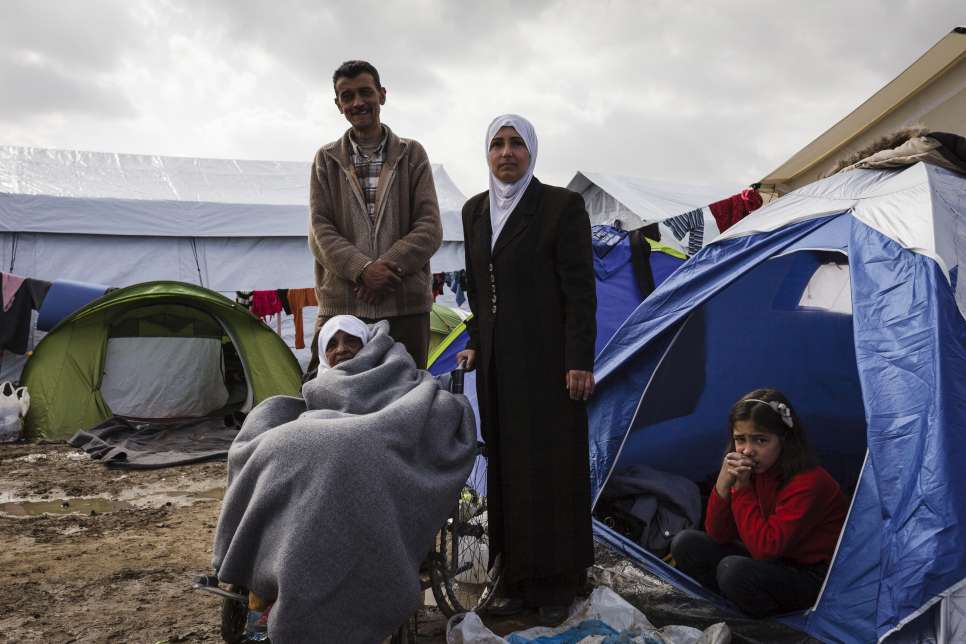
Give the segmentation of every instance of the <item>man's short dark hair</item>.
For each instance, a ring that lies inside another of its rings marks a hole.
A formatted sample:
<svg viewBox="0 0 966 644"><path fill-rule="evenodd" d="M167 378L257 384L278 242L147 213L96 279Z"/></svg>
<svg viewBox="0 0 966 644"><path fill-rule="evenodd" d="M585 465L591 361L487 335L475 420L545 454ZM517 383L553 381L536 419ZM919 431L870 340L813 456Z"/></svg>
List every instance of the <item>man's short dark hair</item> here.
<svg viewBox="0 0 966 644"><path fill-rule="evenodd" d="M363 73L369 73L373 78L377 88L381 88L381 83L378 71L372 64L366 61L358 60L351 60L343 63L337 68L333 75L333 85L334 89L338 79L343 77L348 78L354 78Z"/></svg>

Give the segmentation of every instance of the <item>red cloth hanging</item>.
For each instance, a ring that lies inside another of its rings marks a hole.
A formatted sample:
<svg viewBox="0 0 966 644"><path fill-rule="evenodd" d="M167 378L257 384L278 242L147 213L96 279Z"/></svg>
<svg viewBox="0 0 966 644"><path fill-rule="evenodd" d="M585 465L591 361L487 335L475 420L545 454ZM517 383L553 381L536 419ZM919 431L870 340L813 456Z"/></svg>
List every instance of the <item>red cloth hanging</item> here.
<svg viewBox="0 0 966 644"><path fill-rule="evenodd" d="M708 207L714 217L720 233L722 233L753 211L761 207L763 202L761 195L756 189L748 188L735 195L709 205Z"/></svg>
<svg viewBox="0 0 966 644"><path fill-rule="evenodd" d="M266 318L281 312L283 309L281 299L279 298L277 290L257 290L252 292L252 298L251 311L257 317L262 318Z"/></svg>

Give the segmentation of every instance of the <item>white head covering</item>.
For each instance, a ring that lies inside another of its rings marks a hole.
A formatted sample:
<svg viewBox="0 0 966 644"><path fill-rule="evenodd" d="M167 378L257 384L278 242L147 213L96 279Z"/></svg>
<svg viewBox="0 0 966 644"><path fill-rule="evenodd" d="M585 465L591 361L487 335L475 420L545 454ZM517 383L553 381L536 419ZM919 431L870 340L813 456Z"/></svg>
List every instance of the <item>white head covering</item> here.
<svg viewBox="0 0 966 644"><path fill-rule="evenodd" d="M490 173L489 178L489 193L490 215L492 229L491 250L494 246L509 216L522 198L533 177L533 171L536 163L538 142L533 126L527 119L515 114L505 114L495 118L488 127L485 145L485 150L488 156L490 144L498 131L505 126L513 127L525 142L530 158L526 172L515 183L504 183Z"/></svg>
<svg viewBox="0 0 966 644"><path fill-rule="evenodd" d="M331 339L337 331L343 331L348 334L359 338L364 346L369 342L369 328L364 322L355 316L347 315L338 315L329 319L322 327L319 334L319 356L321 364L326 367L330 367L325 356L325 351Z"/></svg>

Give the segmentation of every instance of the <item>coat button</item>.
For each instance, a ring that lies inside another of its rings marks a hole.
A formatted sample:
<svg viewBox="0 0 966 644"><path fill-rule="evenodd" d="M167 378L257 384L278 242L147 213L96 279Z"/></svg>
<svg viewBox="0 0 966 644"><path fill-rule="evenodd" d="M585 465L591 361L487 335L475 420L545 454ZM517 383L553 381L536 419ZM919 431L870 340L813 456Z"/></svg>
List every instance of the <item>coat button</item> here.
<svg viewBox="0 0 966 644"><path fill-rule="evenodd" d="M494 315L497 313L497 307L494 305L491 310Z"/></svg>

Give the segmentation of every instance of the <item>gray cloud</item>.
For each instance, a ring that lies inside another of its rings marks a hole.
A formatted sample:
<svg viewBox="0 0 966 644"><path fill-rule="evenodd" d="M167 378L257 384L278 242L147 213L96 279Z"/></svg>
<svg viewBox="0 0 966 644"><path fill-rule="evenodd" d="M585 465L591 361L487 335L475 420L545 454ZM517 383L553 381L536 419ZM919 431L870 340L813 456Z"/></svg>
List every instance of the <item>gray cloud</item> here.
<svg viewBox="0 0 966 644"><path fill-rule="evenodd" d="M49 3L32 0L6 0L3 5L4 18L0 23L0 51L11 52L17 51L34 52L59 65L77 70L102 72L113 68L124 54L137 46L145 23L138 18L135 4L121 0L99 0L95 2L69 2Z"/></svg>
<svg viewBox="0 0 966 644"><path fill-rule="evenodd" d="M346 125L331 103L331 72L343 59L367 58L378 66L390 96L383 116L399 133L419 138L468 193L483 187L485 176L480 139L490 117L512 109L528 115L538 127L542 150L537 174L562 184L577 170L604 171L680 181L746 184L763 176L878 90L957 24L966 21L960 0L835 3L825 0L803 4L741 0L705 3L559 0L479 3L449 1L322 3L310 0L133 1L45 4L17 1L13 20L0 25L0 79L15 97L0 108L0 116L16 114L23 132L32 115L75 108L92 121L84 138L46 122L42 137L52 147L78 146L100 135L100 148L196 155L308 159L315 146L338 135ZM39 69L25 68L24 51L38 61Z"/></svg>
<svg viewBox="0 0 966 644"><path fill-rule="evenodd" d="M48 4L22 0L4 2L4 20L0 22L0 87L5 88L5 98L0 104L0 119L9 120L41 117L52 114L95 114L107 119L131 117L135 110L121 89L113 85L109 75L138 42L137 36L141 26L123 2L71 3Z"/></svg>
<svg viewBox="0 0 966 644"><path fill-rule="evenodd" d="M6 93L5 99L0 104L0 120L10 121L33 118L51 114L95 114L105 119L132 117L136 111L121 91L91 74L83 75L72 74L48 62L12 59L0 57L0 87L17 89Z"/></svg>

